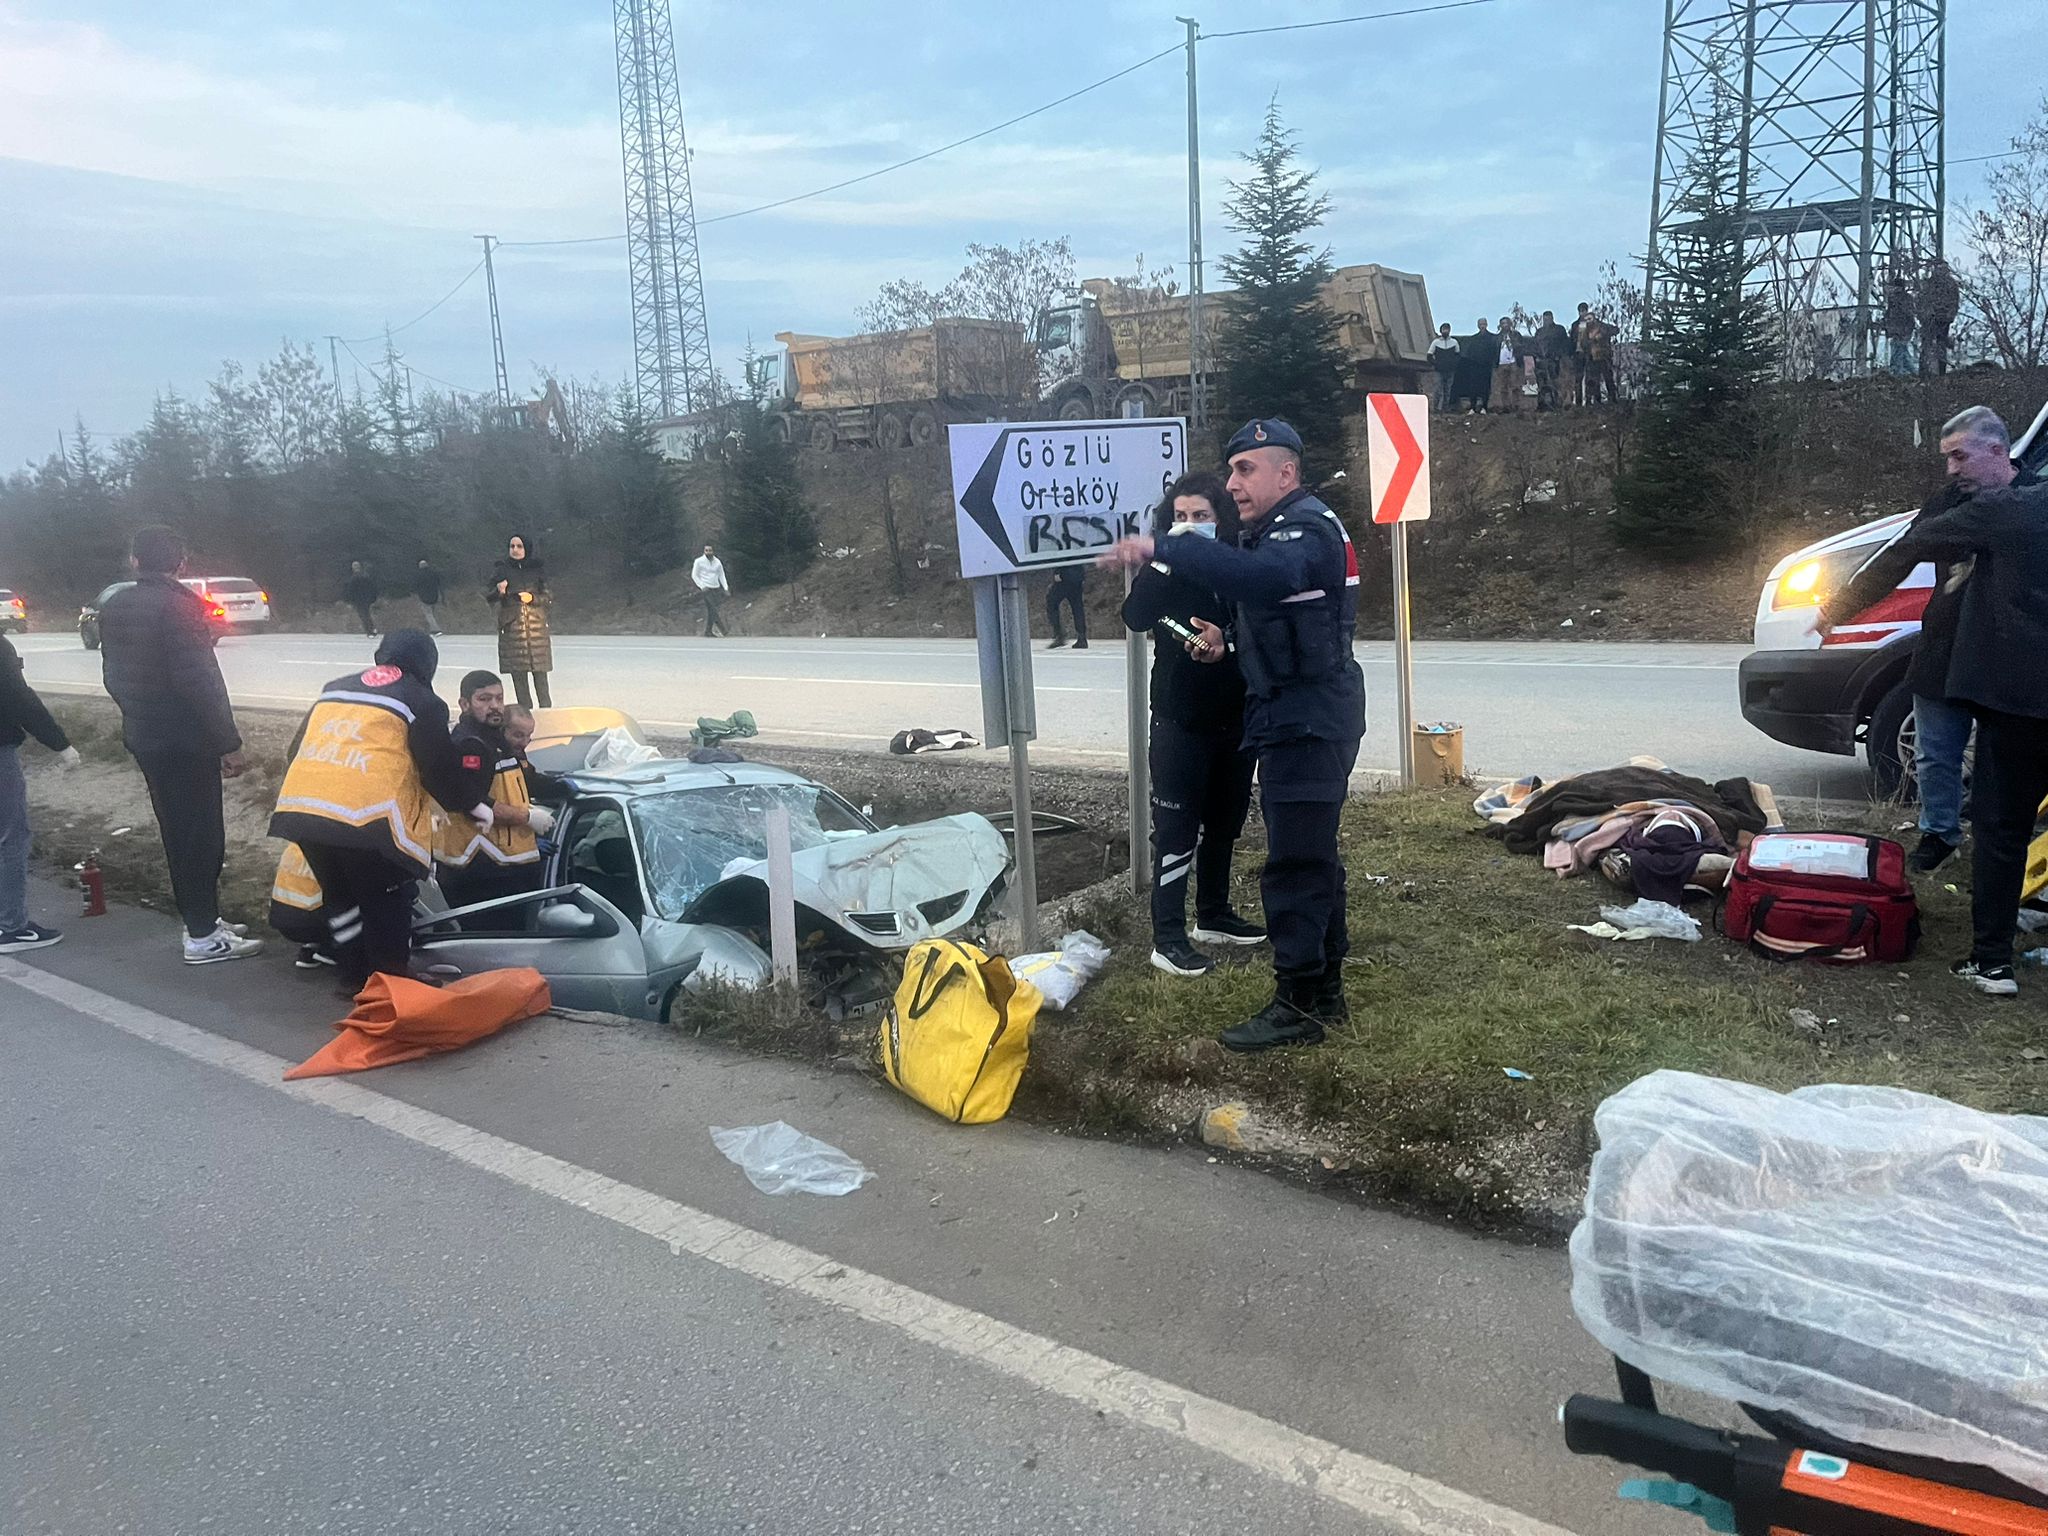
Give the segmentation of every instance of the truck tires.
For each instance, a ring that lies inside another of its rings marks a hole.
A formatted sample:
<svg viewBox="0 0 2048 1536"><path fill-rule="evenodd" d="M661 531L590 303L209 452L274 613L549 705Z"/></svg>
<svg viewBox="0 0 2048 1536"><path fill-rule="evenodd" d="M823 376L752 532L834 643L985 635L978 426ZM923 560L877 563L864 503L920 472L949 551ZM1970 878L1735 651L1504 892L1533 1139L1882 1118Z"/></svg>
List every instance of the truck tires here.
<svg viewBox="0 0 2048 1536"><path fill-rule="evenodd" d="M903 448L910 439L910 430L901 414L894 411L883 411L875 423L875 438L879 446L887 451Z"/></svg>
<svg viewBox="0 0 2048 1536"><path fill-rule="evenodd" d="M837 432L830 419L822 415L811 423L809 434L809 445L815 452L830 453L837 443Z"/></svg>
<svg viewBox="0 0 2048 1536"><path fill-rule="evenodd" d="M1157 398L1149 385L1141 382L1133 382L1124 385L1116 394L1112 414L1119 419L1130 419L1150 417L1157 413Z"/></svg>
<svg viewBox="0 0 2048 1536"><path fill-rule="evenodd" d="M911 444L920 447L928 446L937 440L939 429L937 417L931 410L919 409L911 414L908 424L908 434Z"/></svg>
<svg viewBox="0 0 2048 1536"><path fill-rule="evenodd" d="M1059 401L1057 409L1058 420L1078 421L1091 419L1095 413L1091 397L1086 392L1076 392Z"/></svg>

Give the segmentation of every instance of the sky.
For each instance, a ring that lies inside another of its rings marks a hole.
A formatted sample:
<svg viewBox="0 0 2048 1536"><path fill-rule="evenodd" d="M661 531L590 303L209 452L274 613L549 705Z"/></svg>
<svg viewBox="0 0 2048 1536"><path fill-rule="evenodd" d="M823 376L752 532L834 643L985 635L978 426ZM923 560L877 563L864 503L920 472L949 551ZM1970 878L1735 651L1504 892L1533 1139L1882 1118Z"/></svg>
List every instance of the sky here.
<svg viewBox="0 0 2048 1536"><path fill-rule="evenodd" d="M230 0L0 0L0 474L47 456L77 419L103 439L135 429L164 390L196 397L228 358L252 369L289 337L328 359L330 334L376 362L386 325L418 376L470 391L493 384L482 275L414 324L478 262L480 232L511 242L571 239L624 229L611 8L599 0L359 0L346 7ZM1234 245L1221 204L1273 98L1332 204L1324 235L1338 264L1376 262L1425 274L1436 315L1459 323L1521 303L1564 311L1591 293L1600 263L1640 253L1646 234L1663 5L1656 0L1494 0L1467 8L1305 31L1205 41L1199 52L1205 239L1211 260ZM986 128L1178 43L1176 11L1198 6L1205 34L1400 8L1418 0L1043 1L1015 9L928 0L673 0L678 66L700 221L815 188ZM881 284L902 276L939 284L959 269L967 243L1070 236L1081 277L1184 263L1186 240L1186 81L1179 51L1099 91L948 154L843 191L702 228L701 243L713 351L726 369L781 330L843 334ZM623 244L503 250L496 275L513 387L529 390L541 374L622 379L631 369L631 311ZM1950 6L1947 146L1956 158L2001 150L2039 103L2039 0L1970 0ZM1951 170L1951 208L1982 188L1981 163Z"/></svg>

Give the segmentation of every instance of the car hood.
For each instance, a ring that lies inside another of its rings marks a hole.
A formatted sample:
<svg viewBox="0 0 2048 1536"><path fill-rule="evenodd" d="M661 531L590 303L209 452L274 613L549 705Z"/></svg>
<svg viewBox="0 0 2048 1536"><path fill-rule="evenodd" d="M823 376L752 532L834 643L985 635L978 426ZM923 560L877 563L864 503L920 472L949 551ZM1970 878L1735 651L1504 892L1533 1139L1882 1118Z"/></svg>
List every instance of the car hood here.
<svg viewBox="0 0 2048 1536"><path fill-rule="evenodd" d="M906 949L925 938L948 934L972 922L1010 865L1004 836L985 817L967 812L909 826L840 838L793 854L794 900L846 934L873 949ZM745 928L765 926L768 919L767 862L756 860L729 865L720 881L701 892L681 915L683 921Z"/></svg>

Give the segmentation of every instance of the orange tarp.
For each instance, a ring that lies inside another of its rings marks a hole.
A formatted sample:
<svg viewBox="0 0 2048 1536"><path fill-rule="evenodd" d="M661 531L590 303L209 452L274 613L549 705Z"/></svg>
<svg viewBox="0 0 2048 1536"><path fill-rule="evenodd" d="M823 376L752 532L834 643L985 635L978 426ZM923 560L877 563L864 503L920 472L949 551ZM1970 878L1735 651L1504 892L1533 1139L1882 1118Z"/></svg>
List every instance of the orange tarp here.
<svg viewBox="0 0 2048 1536"><path fill-rule="evenodd" d="M337 1024L337 1037L303 1063L284 1072L286 1080L367 1070L455 1050L495 1033L507 1025L546 1011L552 1004L546 979L530 967L488 971L438 987L377 972L357 995L352 1013Z"/></svg>

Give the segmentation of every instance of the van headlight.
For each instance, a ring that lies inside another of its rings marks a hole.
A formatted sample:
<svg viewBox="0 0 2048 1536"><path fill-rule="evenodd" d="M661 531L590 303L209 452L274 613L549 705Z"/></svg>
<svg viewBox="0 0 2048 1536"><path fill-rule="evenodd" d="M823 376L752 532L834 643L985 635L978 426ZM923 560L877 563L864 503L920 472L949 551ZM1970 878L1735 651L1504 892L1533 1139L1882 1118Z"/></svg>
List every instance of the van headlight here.
<svg viewBox="0 0 2048 1536"><path fill-rule="evenodd" d="M1873 552L1866 546L1802 560L1787 569L1772 585L1772 610L1818 606L1848 581Z"/></svg>

